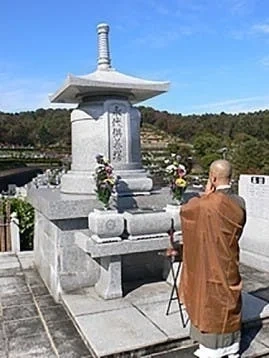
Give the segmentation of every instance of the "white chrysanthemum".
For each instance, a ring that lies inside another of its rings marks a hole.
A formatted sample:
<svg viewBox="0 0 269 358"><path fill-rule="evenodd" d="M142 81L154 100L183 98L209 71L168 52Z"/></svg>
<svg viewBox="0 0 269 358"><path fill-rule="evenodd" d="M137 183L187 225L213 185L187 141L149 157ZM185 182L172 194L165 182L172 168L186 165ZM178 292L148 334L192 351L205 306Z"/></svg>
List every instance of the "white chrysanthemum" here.
<svg viewBox="0 0 269 358"><path fill-rule="evenodd" d="M172 164L168 166L167 165L166 172L171 173L175 171L176 169L177 171L177 167L173 164Z"/></svg>

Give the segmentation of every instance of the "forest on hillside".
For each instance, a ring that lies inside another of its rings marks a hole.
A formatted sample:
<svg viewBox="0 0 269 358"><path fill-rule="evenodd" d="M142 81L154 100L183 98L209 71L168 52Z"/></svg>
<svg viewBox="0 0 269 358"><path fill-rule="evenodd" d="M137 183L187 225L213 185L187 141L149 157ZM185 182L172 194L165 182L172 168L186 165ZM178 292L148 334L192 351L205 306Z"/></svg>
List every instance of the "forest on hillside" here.
<svg viewBox="0 0 269 358"><path fill-rule="evenodd" d="M229 114L224 113L218 114L189 115L173 114L163 111L159 111L149 107L139 107L142 115L142 125L146 125L174 136L175 141L188 143L193 146L190 154L194 156L196 160L203 168L207 168L211 161L224 156L232 161L236 168L237 173L246 173L269 174L269 110L255 112L251 113ZM0 112L0 147L21 146L29 146L37 148L60 147L70 148L71 141L70 132L70 110L64 109L40 109L33 111L14 113L6 113Z"/></svg>

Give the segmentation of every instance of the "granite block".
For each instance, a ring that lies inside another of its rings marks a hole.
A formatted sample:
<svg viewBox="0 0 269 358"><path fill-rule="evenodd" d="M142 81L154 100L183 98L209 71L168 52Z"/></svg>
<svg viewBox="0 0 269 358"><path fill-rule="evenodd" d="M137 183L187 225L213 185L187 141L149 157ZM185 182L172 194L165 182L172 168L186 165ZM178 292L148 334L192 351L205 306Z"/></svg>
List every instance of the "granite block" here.
<svg viewBox="0 0 269 358"><path fill-rule="evenodd" d="M20 259L20 264L23 270L33 268L35 267L34 259L32 258L24 258Z"/></svg>
<svg viewBox="0 0 269 358"><path fill-rule="evenodd" d="M116 256L104 257L100 258L100 275L98 280L95 286L96 291L102 297L106 299L113 299L121 297L123 293L122 288L122 272L121 255L114 255Z"/></svg>
<svg viewBox="0 0 269 358"><path fill-rule="evenodd" d="M3 298L9 296L18 294L18 292L23 295L23 294L27 294L29 291L29 290L26 284L22 283L16 284L10 283L12 284L7 284L1 287L0 289L0 293Z"/></svg>
<svg viewBox="0 0 269 358"><path fill-rule="evenodd" d="M0 338L0 358L8 357L7 352L7 339L5 338Z"/></svg>
<svg viewBox="0 0 269 358"><path fill-rule="evenodd" d="M195 357L193 353L198 347L198 345L190 345L192 346L183 347L185 348L180 347L167 350L157 353L150 354L142 357L145 358L189 358L193 358Z"/></svg>
<svg viewBox="0 0 269 358"><path fill-rule="evenodd" d="M54 342L55 339L62 340L68 340L74 338L80 338L78 331L76 329L73 324L71 320L63 320L65 321L60 321L50 322L49 327L49 332Z"/></svg>
<svg viewBox="0 0 269 358"><path fill-rule="evenodd" d="M59 243L61 248L64 247L74 246L75 237L74 235L75 231L62 231L60 236L59 239ZM89 230L78 230L83 232L88 235L89 235ZM87 221L86 220L88 226L88 219Z"/></svg>
<svg viewBox="0 0 269 358"><path fill-rule="evenodd" d="M166 302L168 303L170 295L171 290L171 286L167 283L164 281L160 282L157 282L145 284L141 284L140 286L136 286L136 288L126 295L125 299L129 302L137 306L138 305L146 304L151 303Z"/></svg>
<svg viewBox="0 0 269 358"><path fill-rule="evenodd" d="M239 186L239 194L245 199L247 215L247 220L242 237L240 241L241 253L240 258L242 262L257 269L269 272L269 244L268 237L269 215L269 175L240 175Z"/></svg>
<svg viewBox="0 0 269 358"><path fill-rule="evenodd" d="M24 270L25 278L26 278L26 282L31 286L45 285L44 284L44 283L40 276L37 272L38 271L32 270Z"/></svg>
<svg viewBox="0 0 269 358"><path fill-rule="evenodd" d="M15 336L9 339L8 340L8 346L9 358L28 357L37 357L56 358L56 354L52 350L50 342L46 334L39 335L31 336L24 337L26 336Z"/></svg>
<svg viewBox="0 0 269 358"><path fill-rule="evenodd" d="M0 325L0 340L4 340L5 336L4 331L2 319L1 314L0 317L1 318Z"/></svg>
<svg viewBox="0 0 269 358"><path fill-rule="evenodd" d="M120 311L116 310L103 312L87 315L80 316L75 319L78 325L96 354L100 357L111 354L129 351L147 346L166 342L168 338L167 336L142 314L132 307L130 308L125 308Z"/></svg>
<svg viewBox="0 0 269 358"><path fill-rule="evenodd" d="M10 268L0 269L0 277L4 278L5 277L11 277L19 275L21 275L21 271L19 266L18 268Z"/></svg>
<svg viewBox="0 0 269 358"><path fill-rule="evenodd" d="M70 318L62 306L56 306L52 307L40 307L42 315L43 315L44 319L47 324L56 322L61 321L65 321L70 319Z"/></svg>
<svg viewBox="0 0 269 358"><path fill-rule="evenodd" d="M131 307L131 303L128 302L122 298L115 299L111 300L105 300L99 296L96 292L94 288L90 288L86 289L82 289L75 293L63 294L62 297L64 304L71 313L75 316L86 315L94 313L103 312L113 310L119 310L123 308Z"/></svg>
<svg viewBox="0 0 269 358"><path fill-rule="evenodd" d="M13 275L9 277L0 277L0 288L1 290L7 286L11 286L13 283L14 287L16 285L20 285L25 284L25 280L23 276L24 275L18 275L20 276L14 275Z"/></svg>
<svg viewBox="0 0 269 358"><path fill-rule="evenodd" d="M97 264L92 258L87 255L85 255L85 252L75 245L71 246L67 246L62 248L62 252L60 260L61 260L61 272L67 272L71 273L82 272L86 272L90 275L93 275L94 272L96 277L98 277L99 270Z"/></svg>
<svg viewBox="0 0 269 358"><path fill-rule="evenodd" d="M59 306L59 304L54 300L52 296L48 295L49 296L43 295L41 296L39 296L35 297L37 304L40 308L46 307Z"/></svg>
<svg viewBox="0 0 269 358"><path fill-rule="evenodd" d="M98 267L97 269L92 272L84 271L85 272L67 273L60 273L59 277L59 281L62 289L64 292L68 292L72 291L86 287L90 287L95 285L97 281L99 276L99 272L100 268Z"/></svg>
<svg viewBox="0 0 269 358"><path fill-rule="evenodd" d="M41 188L37 189L32 185L28 188L27 194L28 200L35 209L40 212L47 218L54 221L59 220L65 220L77 218L87 218L89 213L94 210L93 209L101 206L96 199L95 196L91 196L87 195L86 196L76 195L67 195L60 193L60 189Z"/></svg>
<svg viewBox="0 0 269 358"><path fill-rule="evenodd" d="M118 237L123 234L124 228L124 219L123 215L118 213L117 211L111 210L106 211L102 210L94 209L94 211L90 213L88 218L89 222L89 228L91 232L97 236L102 239L109 238Z"/></svg>
<svg viewBox="0 0 269 358"><path fill-rule="evenodd" d="M267 320L267 323L264 323L261 328L257 333L256 337L257 341L258 341L263 344L267 347L269 348L269 323Z"/></svg>
<svg viewBox="0 0 269 358"><path fill-rule="evenodd" d="M9 261L7 262L0 260L0 270L10 269L19 268L20 266L18 260L9 262Z"/></svg>
<svg viewBox="0 0 269 358"><path fill-rule="evenodd" d="M45 296L49 295L49 292L47 288L44 284L41 285L33 286L32 285L31 290L34 296Z"/></svg>
<svg viewBox="0 0 269 358"><path fill-rule="evenodd" d="M2 297L1 302L3 307L17 306L27 304L33 304L33 298L31 294L29 293L25 294L15 295L11 295Z"/></svg>
<svg viewBox="0 0 269 358"><path fill-rule="evenodd" d="M92 357L90 354L89 350L84 343L80 337L76 338L69 339L67 340L66 338L62 339L56 338L54 339L54 343L58 353L59 358L87 358Z"/></svg>
<svg viewBox="0 0 269 358"><path fill-rule="evenodd" d="M126 221L126 228L130 236L127 238L133 240L142 239L147 239L150 237L159 237L163 236L166 237L167 233L171 226L171 215L167 212L163 210L162 211L148 210L139 210L127 211L123 214Z"/></svg>
<svg viewBox="0 0 269 358"><path fill-rule="evenodd" d="M31 318L38 316L38 312L36 306L33 304L26 304L18 306L14 306L3 308L3 320L6 321L16 320L20 319Z"/></svg>
<svg viewBox="0 0 269 358"><path fill-rule="evenodd" d="M151 303L146 304L138 305L137 306L141 312L163 332L171 339L181 339L189 337L189 323L188 316L186 312L182 307L184 321L182 322L179 310L178 302L174 301L171 306L170 313L166 316L168 301L163 302Z"/></svg>
<svg viewBox="0 0 269 358"><path fill-rule="evenodd" d="M11 337L22 336L31 336L39 334L45 334L45 330L40 318L36 316L36 318L23 319L12 321L4 322L4 327L6 335L9 339Z"/></svg>
<svg viewBox="0 0 269 358"><path fill-rule="evenodd" d="M109 256L114 255L122 255L141 252L156 251L160 251L164 250L168 247L169 243L168 237L154 238L149 238L145 240L124 240L120 242L107 243L97 244L86 235L78 231L75 235L76 239L75 241L78 246L83 250L91 254L91 257L96 258Z"/></svg>

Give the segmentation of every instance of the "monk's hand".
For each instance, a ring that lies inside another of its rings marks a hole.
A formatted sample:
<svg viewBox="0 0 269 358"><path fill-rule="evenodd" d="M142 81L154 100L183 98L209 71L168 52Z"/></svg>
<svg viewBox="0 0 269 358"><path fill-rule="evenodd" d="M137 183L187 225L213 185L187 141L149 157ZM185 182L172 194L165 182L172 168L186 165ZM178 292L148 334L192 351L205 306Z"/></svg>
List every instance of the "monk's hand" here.
<svg viewBox="0 0 269 358"><path fill-rule="evenodd" d="M215 191L215 187L212 183L210 179L208 179L205 189L206 190L202 193L200 193L200 196L203 196L208 195L214 192Z"/></svg>

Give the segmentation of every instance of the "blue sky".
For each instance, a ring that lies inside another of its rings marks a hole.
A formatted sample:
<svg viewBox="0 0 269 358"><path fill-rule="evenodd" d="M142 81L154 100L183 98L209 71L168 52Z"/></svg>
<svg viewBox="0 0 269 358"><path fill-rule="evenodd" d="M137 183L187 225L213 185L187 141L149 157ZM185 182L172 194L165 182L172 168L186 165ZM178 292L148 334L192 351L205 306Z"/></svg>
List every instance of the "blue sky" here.
<svg viewBox="0 0 269 358"><path fill-rule="evenodd" d="M143 103L154 108L176 113L218 113L222 111L235 113L269 108L269 0L82 0L78 1L62 0L14 0L0 2L0 110L7 112L29 110L51 106L48 100L48 94L52 93L60 87L68 73L79 75L90 73L96 69L97 48L96 25L101 22L107 22L110 26L110 48L113 67L122 72L151 80L169 80L171 84L170 92Z"/></svg>

